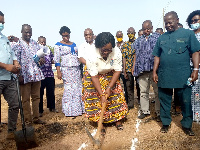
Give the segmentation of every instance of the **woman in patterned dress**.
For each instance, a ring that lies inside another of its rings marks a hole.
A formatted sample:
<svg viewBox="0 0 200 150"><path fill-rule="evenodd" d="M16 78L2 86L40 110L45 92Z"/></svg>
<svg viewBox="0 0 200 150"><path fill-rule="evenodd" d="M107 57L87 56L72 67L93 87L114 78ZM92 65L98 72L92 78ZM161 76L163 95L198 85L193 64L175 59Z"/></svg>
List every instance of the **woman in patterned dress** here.
<svg viewBox="0 0 200 150"><path fill-rule="evenodd" d="M86 60L86 64L88 71L85 72L84 81L83 86L84 84L84 89L82 97L85 102L85 107L86 117L90 120L95 122L99 121L102 105L105 101L107 104L103 119L103 123L115 123L118 130L123 130L123 128L121 120L127 116L128 109L123 92L123 90L120 84L119 77L122 70L122 56L121 52L118 47L115 47L115 41L114 37L111 33L107 32L103 32L96 36L95 45L94 56ZM103 127L102 134L105 134L105 129ZM108 97L106 100L106 94Z"/></svg>
<svg viewBox="0 0 200 150"><path fill-rule="evenodd" d="M193 113L193 120L196 121L200 121L200 70L198 73L198 80L196 80L193 87L192 88L192 93L191 98ZM189 15L186 21L187 21L188 26L193 30L194 30L194 32L196 36L198 41L200 42L200 10L196 10L189 14ZM193 65L191 61L191 65L193 68Z"/></svg>
<svg viewBox="0 0 200 150"><path fill-rule="evenodd" d="M62 37L62 41L56 43L54 51L54 58L55 64L57 71L57 76L59 80L63 79L64 87L64 91L62 101L62 111L65 115L66 116L70 116L74 118L77 116L82 115L84 112L84 104L81 98L82 86L81 77L81 73L79 65L80 65L78 58L78 50L75 43L70 41L69 42L71 32L69 28L65 26L61 27L60 32L59 32Z"/></svg>

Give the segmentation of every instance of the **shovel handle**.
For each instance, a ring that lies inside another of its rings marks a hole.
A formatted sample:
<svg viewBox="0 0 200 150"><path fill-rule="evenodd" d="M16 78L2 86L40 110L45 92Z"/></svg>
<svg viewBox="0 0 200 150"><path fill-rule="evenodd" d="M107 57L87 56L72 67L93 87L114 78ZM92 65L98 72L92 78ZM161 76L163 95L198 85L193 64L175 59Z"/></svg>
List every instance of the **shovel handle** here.
<svg viewBox="0 0 200 150"><path fill-rule="evenodd" d="M102 105L101 113L100 114L100 118L98 123L97 134L96 135L98 139L102 128L103 118L106 107L107 103L105 101ZM106 95L106 100L108 97L106 93Z"/></svg>

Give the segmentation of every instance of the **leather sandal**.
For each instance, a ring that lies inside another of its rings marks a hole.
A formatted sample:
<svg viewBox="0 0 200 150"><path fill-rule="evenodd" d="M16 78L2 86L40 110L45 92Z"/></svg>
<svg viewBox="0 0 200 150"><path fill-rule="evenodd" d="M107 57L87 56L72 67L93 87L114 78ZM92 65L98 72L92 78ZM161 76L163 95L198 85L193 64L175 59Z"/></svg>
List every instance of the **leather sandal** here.
<svg viewBox="0 0 200 150"><path fill-rule="evenodd" d="M117 130L123 130L123 125L121 124L117 124L119 125L116 125Z"/></svg>

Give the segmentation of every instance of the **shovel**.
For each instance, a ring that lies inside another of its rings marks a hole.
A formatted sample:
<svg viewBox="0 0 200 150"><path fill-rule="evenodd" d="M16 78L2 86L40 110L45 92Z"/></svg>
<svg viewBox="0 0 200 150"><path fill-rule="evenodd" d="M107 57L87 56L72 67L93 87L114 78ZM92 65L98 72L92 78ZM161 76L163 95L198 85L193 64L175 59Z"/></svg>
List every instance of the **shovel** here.
<svg viewBox="0 0 200 150"><path fill-rule="evenodd" d="M106 102L102 104L102 109L100 114L100 118L98 124L97 132L96 135L97 139L94 138L91 134L87 128L86 126L85 130L86 128L86 132L91 140L92 140L92 144L93 143L95 148L98 149L100 149L102 143L101 143L100 139L100 135L102 127L103 119L104 114L107 103ZM107 100L107 96L106 94L106 98Z"/></svg>
<svg viewBox="0 0 200 150"><path fill-rule="evenodd" d="M36 141L35 130L31 125L30 127L26 127L24 119L24 115L22 105L20 93L20 91L18 77L14 78L16 79L17 89L18 95L18 99L20 111L21 120L22 124L22 130L16 131L14 132L14 136L16 143L17 149L20 150L25 150L29 148L33 148L38 146L37 142Z"/></svg>

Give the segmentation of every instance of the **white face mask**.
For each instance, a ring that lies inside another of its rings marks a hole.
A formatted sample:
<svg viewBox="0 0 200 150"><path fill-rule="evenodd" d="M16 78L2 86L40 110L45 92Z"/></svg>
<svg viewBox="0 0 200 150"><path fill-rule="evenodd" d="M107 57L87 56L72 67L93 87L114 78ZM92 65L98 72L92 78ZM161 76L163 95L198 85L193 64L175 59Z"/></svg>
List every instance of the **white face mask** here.
<svg viewBox="0 0 200 150"><path fill-rule="evenodd" d="M191 29L196 30L200 28L200 23L194 23L196 24L191 24Z"/></svg>
<svg viewBox="0 0 200 150"><path fill-rule="evenodd" d="M4 24L0 23L0 33L4 28Z"/></svg>

